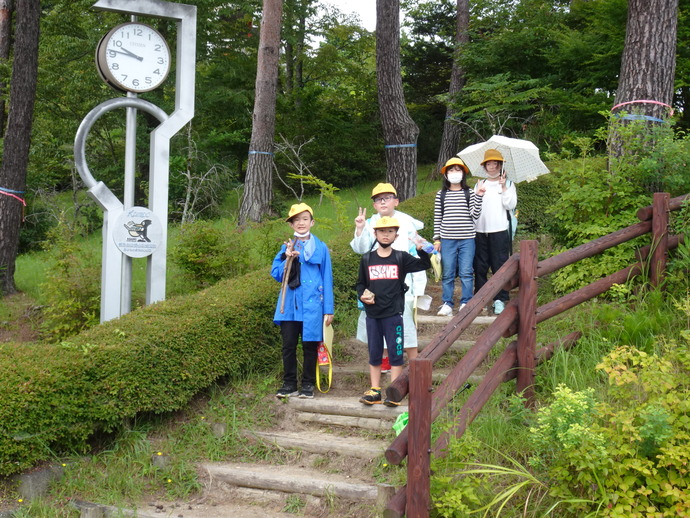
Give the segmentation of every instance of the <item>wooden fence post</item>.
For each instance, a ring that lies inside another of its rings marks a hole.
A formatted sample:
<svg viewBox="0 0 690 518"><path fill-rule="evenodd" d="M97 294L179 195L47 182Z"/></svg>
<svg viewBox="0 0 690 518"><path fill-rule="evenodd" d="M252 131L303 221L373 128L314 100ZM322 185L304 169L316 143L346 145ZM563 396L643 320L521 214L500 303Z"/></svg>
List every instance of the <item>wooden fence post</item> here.
<svg viewBox="0 0 690 518"><path fill-rule="evenodd" d="M431 443L431 422L432 360L425 358L418 358L410 361L409 419L408 424L409 435L407 490L407 502L406 517L411 518L428 518L430 505L430 465Z"/></svg>
<svg viewBox="0 0 690 518"><path fill-rule="evenodd" d="M518 305L518 321L517 360L518 366L516 390L525 397L525 406L530 407L534 406L534 372L536 361L536 320L537 298L538 289L537 284L538 242L534 240L525 240L520 242L519 284Z"/></svg>
<svg viewBox="0 0 690 518"><path fill-rule="evenodd" d="M653 286L658 287L663 280L666 265L668 250L669 200L671 196L667 193L654 193L652 209L652 252L649 262L649 269L650 281Z"/></svg>

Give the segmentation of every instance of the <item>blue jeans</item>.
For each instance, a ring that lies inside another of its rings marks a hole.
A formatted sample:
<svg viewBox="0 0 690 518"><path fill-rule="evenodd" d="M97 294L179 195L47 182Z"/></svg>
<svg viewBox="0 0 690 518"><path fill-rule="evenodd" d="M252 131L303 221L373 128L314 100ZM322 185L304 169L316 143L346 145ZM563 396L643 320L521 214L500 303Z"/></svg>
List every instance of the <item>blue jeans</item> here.
<svg viewBox="0 0 690 518"><path fill-rule="evenodd" d="M467 303L471 298L473 294L473 263L475 252L475 239L441 239L442 287L442 299L444 303L453 306L453 298L455 282L455 277L460 277L462 292L460 303Z"/></svg>

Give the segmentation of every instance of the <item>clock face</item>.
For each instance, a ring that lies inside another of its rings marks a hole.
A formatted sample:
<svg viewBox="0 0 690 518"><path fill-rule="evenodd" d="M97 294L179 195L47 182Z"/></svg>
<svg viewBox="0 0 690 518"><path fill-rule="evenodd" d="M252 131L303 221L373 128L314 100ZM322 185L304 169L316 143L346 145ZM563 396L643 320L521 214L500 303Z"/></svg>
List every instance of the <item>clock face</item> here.
<svg viewBox="0 0 690 518"><path fill-rule="evenodd" d="M139 93L153 90L163 83L167 76L171 66L170 51L166 42L159 32L147 25L135 21L117 26L106 34L99 44L96 53L97 66L100 74L107 83L120 90Z"/></svg>

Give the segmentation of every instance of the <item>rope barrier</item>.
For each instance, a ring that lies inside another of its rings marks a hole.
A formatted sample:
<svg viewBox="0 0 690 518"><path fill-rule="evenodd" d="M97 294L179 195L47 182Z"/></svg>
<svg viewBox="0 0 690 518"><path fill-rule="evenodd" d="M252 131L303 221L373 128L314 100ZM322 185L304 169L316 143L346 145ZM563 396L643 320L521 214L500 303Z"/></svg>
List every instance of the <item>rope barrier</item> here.
<svg viewBox="0 0 690 518"><path fill-rule="evenodd" d="M620 103L612 107L611 112L623 106L631 104L640 103L655 104L667 107L670 111L669 116L673 116L674 112L673 107L665 103L653 100L631 100L633 101L628 101Z"/></svg>
<svg viewBox="0 0 690 518"><path fill-rule="evenodd" d="M16 199L22 203L24 207L26 207L26 203L24 199L16 194L22 194L25 192L23 191L17 191L1 187L0 188L0 194L6 195Z"/></svg>
<svg viewBox="0 0 690 518"><path fill-rule="evenodd" d="M417 146L416 142L415 144L400 144L384 145L384 148L388 149L395 148L406 148L415 147Z"/></svg>

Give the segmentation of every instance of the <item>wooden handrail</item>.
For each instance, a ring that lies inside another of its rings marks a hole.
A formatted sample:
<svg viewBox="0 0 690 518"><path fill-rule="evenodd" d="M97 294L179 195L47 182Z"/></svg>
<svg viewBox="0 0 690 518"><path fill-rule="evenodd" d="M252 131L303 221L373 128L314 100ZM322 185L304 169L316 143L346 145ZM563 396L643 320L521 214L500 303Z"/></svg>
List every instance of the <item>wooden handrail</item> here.
<svg viewBox="0 0 690 518"><path fill-rule="evenodd" d="M450 322L432 339L431 343L419 353L418 357L431 359L435 363L443 355L479 314L482 310L505 285L517 275L518 268L519 254L514 254L488 281L470 300L464 308L456 314ZM408 369L406 368L386 390L387 397L394 401L401 401L407 394L409 390L409 378Z"/></svg>
<svg viewBox="0 0 690 518"><path fill-rule="evenodd" d="M686 194L670 199L669 202L669 210L672 211L677 210L681 208L684 202L690 200L690 194ZM637 211L637 218L642 221L646 221L652 219L653 204L645 207L641 208Z"/></svg>
<svg viewBox="0 0 690 518"><path fill-rule="evenodd" d="M517 365L516 342L514 341L505 350L480 384L472 393L458 414L457 424L453 429L453 435L460 437L464 432L467 426L471 423L500 384L515 378L517 374L515 369ZM539 349L536 355L537 365L551 358L556 349L561 348L567 349L573 346L581 336L581 332L573 332L562 339ZM406 486L402 486L389 502L383 516L389 518L401 518L405 516L406 504ZM444 457L451 433L447 431L439 437L433 447L432 454L437 457ZM496 367L499 363L501 367Z"/></svg>
<svg viewBox="0 0 690 518"><path fill-rule="evenodd" d="M457 391L488 355L492 348L502 336L504 332L515 320L517 316L517 301L513 300L506 305L504 310L492 325L486 328L477 340L475 344L463 357L436 389L433 395L431 415L433 421L439 416L441 411L454 396ZM407 429L404 430L394 439L385 452L386 459L392 464L400 464L407 454L408 446L408 440Z"/></svg>
<svg viewBox="0 0 690 518"><path fill-rule="evenodd" d="M653 205L638 210L637 216L642 221L539 262L535 241L522 241L520 254L514 254L455 317L435 337L419 356L434 363L441 357L501 288L510 289L519 285L521 289L518 299L509 301L504 310L481 335L436 390L431 399L431 421L436 419L501 337L510 337L518 332L518 340L511 343L494 364L460 410L454 426L439 437L431 453L442 457L452 435L460 437L502 382L518 377L520 389L529 397L534 381L534 367L552 356L557 346L570 347L580 338L580 333L572 333L560 342L554 343L535 351L536 325L608 290L615 284L621 284L644 271L649 272L651 284L658 285L663 278L668 250L677 247L685 238L668 234L668 213L677 210L690 199L690 193L670 200L667 193L655 193ZM536 280L569 265L651 232L653 244L642 247L637 253L638 262L553 301L536 308ZM408 435L406 427L387 449L385 455L389 462L399 464L408 455ZM402 487L389 502L383 516L389 518L405 516L407 488ZM387 389L387 396L399 402L409 392L409 378L407 368ZM408 478L418 470L429 468L411 458L408 461ZM428 516L428 510L418 504L414 516ZM419 457L419 444L412 447ZM525 312L526 318L520 319L521 312ZM411 393L411 401L419 396ZM425 431L418 436L427 437Z"/></svg>
<svg viewBox="0 0 690 518"><path fill-rule="evenodd" d="M648 233L651 229L652 221L645 221L630 226L594 240L578 246L539 262L537 274L540 278L544 276L576 262L582 259L594 256L608 249L630 240Z"/></svg>

